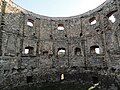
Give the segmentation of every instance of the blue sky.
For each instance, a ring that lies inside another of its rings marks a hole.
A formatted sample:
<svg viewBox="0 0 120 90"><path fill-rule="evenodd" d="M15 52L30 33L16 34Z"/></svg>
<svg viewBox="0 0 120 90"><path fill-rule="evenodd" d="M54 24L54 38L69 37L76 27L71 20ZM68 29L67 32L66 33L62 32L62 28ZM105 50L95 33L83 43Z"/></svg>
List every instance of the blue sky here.
<svg viewBox="0 0 120 90"><path fill-rule="evenodd" d="M85 12L89 10L93 9L103 3L106 0L13 0L13 2L14 2L20 6L21 6L26 9L35 13L42 15L54 17L64 17L77 15Z"/></svg>

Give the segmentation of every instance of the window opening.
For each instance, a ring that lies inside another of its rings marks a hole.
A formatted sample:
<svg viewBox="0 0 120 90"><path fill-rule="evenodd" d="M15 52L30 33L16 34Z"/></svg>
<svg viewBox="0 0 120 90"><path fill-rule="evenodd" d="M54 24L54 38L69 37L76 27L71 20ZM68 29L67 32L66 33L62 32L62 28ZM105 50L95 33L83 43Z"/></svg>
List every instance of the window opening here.
<svg viewBox="0 0 120 90"><path fill-rule="evenodd" d="M89 20L89 21L91 25L97 24L95 23L97 22L95 17L94 17Z"/></svg>
<svg viewBox="0 0 120 90"><path fill-rule="evenodd" d="M65 48L59 48L58 51L58 55L65 55L66 51Z"/></svg>
<svg viewBox="0 0 120 90"><path fill-rule="evenodd" d="M99 48L95 48L95 52L96 54L100 54L100 49Z"/></svg>
<svg viewBox="0 0 120 90"><path fill-rule="evenodd" d="M29 49L25 49L25 54L28 54L29 53Z"/></svg>
<svg viewBox="0 0 120 90"><path fill-rule="evenodd" d="M53 37L54 36L50 35L50 39L53 39Z"/></svg>
<svg viewBox="0 0 120 90"><path fill-rule="evenodd" d="M47 55L48 53L48 51L46 49L44 52L43 50L43 55Z"/></svg>
<svg viewBox="0 0 120 90"><path fill-rule="evenodd" d="M93 84L95 84L88 89L88 90L92 90L96 88L99 84L98 79L98 77L92 77L93 81Z"/></svg>
<svg viewBox="0 0 120 90"><path fill-rule="evenodd" d="M112 11L108 14L107 15L108 19L113 23L117 20L116 19L114 15L114 14L117 10L113 11Z"/></svg>
<svg viewBox="0 0 120 90"><path fill-rule="evenodd" d="M33 54L34 50L34 48L29 46L27 47L25 47L25 54Z"/></svg>
<svg viewBox="0 0 120 90"><path fill-rule="evenodd" d="M58 28L56 29L60 30L64 30L64 25L62 24L58 24Z"/></svg>
<svg viewBox="0 0 120 90"><path fill-rule="evenodd" d="M94 84L100 83L99 82L98 77L94 76L93 78L92 76L92 80Z"/></svg>
<svg viewBox="0 0 120 90"><path fill-rule="evenodd" d="M97 53L95 54L100 54L100 51L99 46L91 46L90 49L91 54Z"/></svg>
<svg viewBox="0 0 120 90"><path fill-rule="evenodd" d="M82 35L84 34L80 33L80 37L84 36Z"/></svg>
<svg viewBox="0 0 120 90"><path fill-rule="evenodd" d="M33 27L35 25L33 23L35 22L31 19L28 19L27 24L28 26Z"/></svg>
<svg viewBox="0 0 120 90"><path fill-rule="evenodd" d="M13 73L17 70L15 68L12 68L12 73Z"/></svg>
<svg viewBox="0 0 120 90"><path fill-rule="evenodd" d="M9 70L4 70L4 73L2 74L6 74L8 71Z"/></svg>
<svg viewBox="0 0 120 90"><path fill-rule="evenodd" d="M67 35L64 36L67 37Z"/></svg>
<svg viewBox="0 0 120 90"><path fill-rule="evenodd" d="M79 48L75 48L75 55L80 55L81 53L81 49Z"/></svg>
<svg viewBox="0 0 120 90"><path fill-rule="evenodd" d="M113 16L115 15L111 15L109 18L109 19L113 24L116 20L117 19Z"/></svg>
<svg viewBox="0 0 120 90"><path fill-rule="evenodd" d="M61 74L61 80L64 80L64 74Z"/></svg>
<svg viewBox="0 0 120 90"><path fill-rule="evenodd" d="M111 70L113 73L114 73L116 69L112 67Z"/></svg>
<svg viewBox="0 0 120 90"><path fill-rule="evenodd" d="M76 70L77 68L77 66L73 66L70 68Z"/></svg>
<svg viewBox="0 0 120 90"><path fill-rule="evenodd" d="M27 76L27 83L32 83L33 76L32 78L32 76Z"/></svg>
<svg viewBox="0 0 120 90"><path fill-rule="evenodd" d="M95 20L91 22L91 26L92 25L96 24L96 20Z"/></svg>

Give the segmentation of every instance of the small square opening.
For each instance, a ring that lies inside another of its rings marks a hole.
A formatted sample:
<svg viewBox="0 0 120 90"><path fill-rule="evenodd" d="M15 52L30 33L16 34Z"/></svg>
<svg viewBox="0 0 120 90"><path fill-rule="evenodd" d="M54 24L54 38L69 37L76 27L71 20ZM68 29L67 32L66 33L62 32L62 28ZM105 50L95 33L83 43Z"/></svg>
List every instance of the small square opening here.
<svg viewBox="0 0 120 90"><path fill-rule="evenodd" d="M33 81L33 77L31 76L27 76L27 83L32 83Z"/></svg>

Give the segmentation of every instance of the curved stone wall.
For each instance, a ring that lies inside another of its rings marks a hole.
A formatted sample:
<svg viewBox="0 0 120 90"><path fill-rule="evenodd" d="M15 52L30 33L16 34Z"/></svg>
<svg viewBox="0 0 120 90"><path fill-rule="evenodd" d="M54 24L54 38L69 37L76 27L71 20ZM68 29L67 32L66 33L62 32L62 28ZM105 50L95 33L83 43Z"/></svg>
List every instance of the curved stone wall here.
<svg viewBox="0 0 120 90"><path fill-rule="evenodd" d="M67 17L50 17L38 15L26 10L22 8L10 1L2 2L2 0L0 2L0 18L1 16L0 22L1 26L0 33L0 73L0 86L1 90L4 89L16 87L33 83L50 82L61 82L61 75L63 74L66 82L77 81L82 83L85 82L90 85L93 81L94 84L94 79L92 80L93 77L96 77L98 82L101 84L100 88L107 88L114 84L114 86L118 88L119 84L120 62L119 63L120 57L120 0L108 0L100 6L93 10L87 12L83 14L77 16ZM110 84L106 83L106 78L110 79ZM113 21L111 21L110 17L114 17ZM109 89L104 89L107 90Z"/></svg>

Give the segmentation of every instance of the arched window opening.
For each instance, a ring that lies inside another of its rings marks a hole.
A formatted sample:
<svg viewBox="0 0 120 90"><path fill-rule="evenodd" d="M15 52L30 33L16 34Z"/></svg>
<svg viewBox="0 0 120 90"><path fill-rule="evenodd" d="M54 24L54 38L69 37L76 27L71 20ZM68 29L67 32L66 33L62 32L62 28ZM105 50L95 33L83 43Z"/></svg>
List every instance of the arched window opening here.
<svg viewBox="0 0 120 90"><path fill-rule="evenodd" d="M79 48L75 48L75 53L74 51L75 55L81 55L81 49Z"/></svg>
<svg viewBox="0 0 120 90"><path fill-rule="evenodd" d="M93 25L97 23L95 22L97 22L95 17L94 17L90 19L89 18L90 25Z"/></svg>
<svg viewBox="0 0 120 90"><path fill-rule="evenodd" d="M90 49L90 53L93 54L100 54L100 51L99 46L91 46Z"/></svg>
<svg viewBox="0 0 120 90"><path fill-rule="evenodd" d="M28 26L33 27L34 25L34 21L32 19L28 19L27 24Z"/></svg>
<svg viewBox="0 0 120 90"><path fill-rule="evenodd" d="M25 54L33 54L34 50L34 48L30 46L26 47L25 48Z"/></svg>
<svg viewBox="0 0 120 90"><path fill-rule="evenodd" d="M65 55L66 51L65 48L59 48L58 51L58 55Z"/></svg>
<svg viewBox="0 0 120 90"><path fill-rule="evenodd" d="M117 19L113 16L115 15L111 15L109 18L109 19L113 24L116 20Z"/></svg>
<svg viewBox="0 0 120 90"><path fill-rule="evenodd" d="M113 11L112 11L108 14L107 15L108 19L113 23L117 20L116 19L114 15L115 12L117 12L117 10Z"/></svg>
<svg viewBox="0 0 120 90"><path fill-rule="evenodd" d="M61 74L61 80L64 80L64 74Z"/></svg>
<svg viewBox="0 0 120 90"><path fill-rule="evenodd" d="M64 30L64 25L62 24L58 24L58 28L56 29L60 30Z"/></svg>

